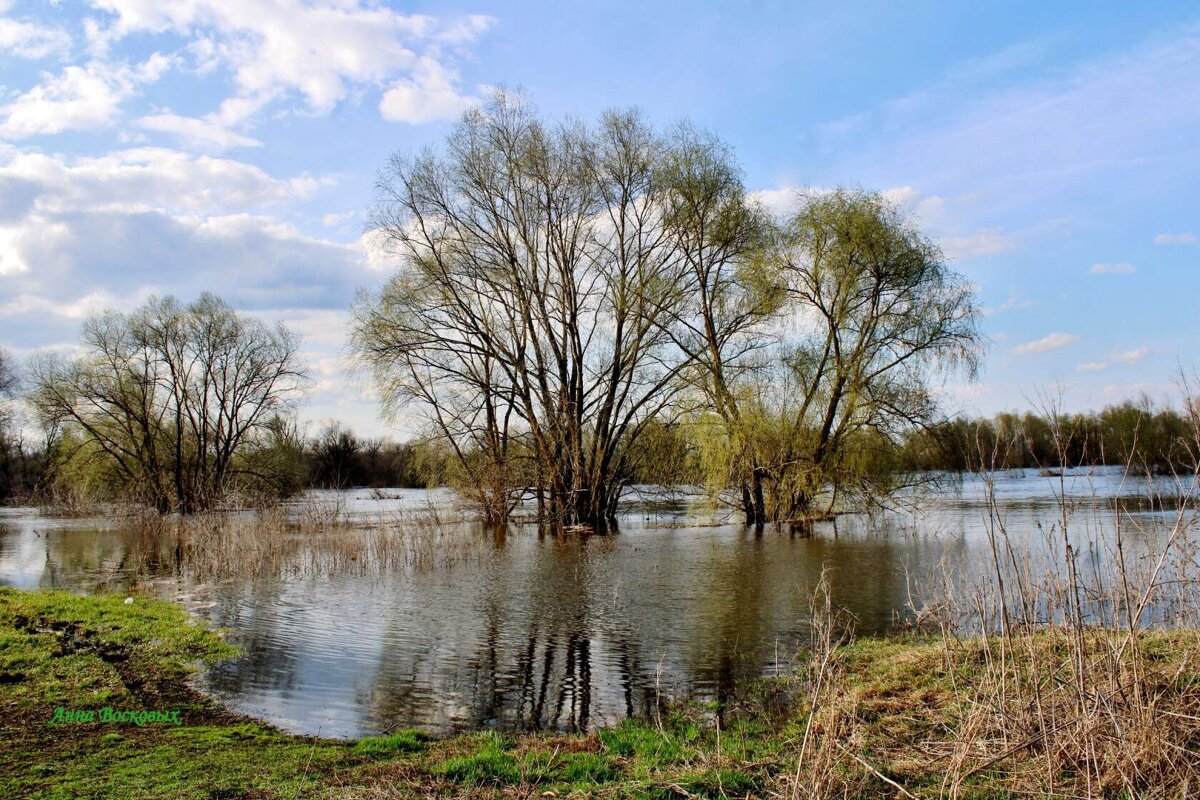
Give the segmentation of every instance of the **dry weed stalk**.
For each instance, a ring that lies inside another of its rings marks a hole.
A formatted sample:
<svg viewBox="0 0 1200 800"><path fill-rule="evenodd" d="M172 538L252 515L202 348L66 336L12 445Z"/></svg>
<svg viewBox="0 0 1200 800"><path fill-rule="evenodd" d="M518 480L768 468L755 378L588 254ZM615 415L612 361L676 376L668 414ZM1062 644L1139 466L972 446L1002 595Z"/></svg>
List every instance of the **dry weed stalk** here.
<svg viewBox="0 0 1200 800"><path fill-rule="evenodd" d="M1041 547L1030 546L1012 535L994 491L996 475L982 462L988 520L989 580L941 583L947 594L938 604L947 673L968 677L957 685L948 716L950 737L939 744L948 757L939 796L960 797L983 780L1016 794L1084 796L1181 797L1200 782L1200 656L1195 635L1163 633L1172 630L1195 631L1200 602L1196 557L1196 475L1175 476L1182 495L1167 502L1152 494L1148 505L1156 512L1139 519L1109 506L1094 490L1085 500L1069 491L1062 461L1056 467L1056 519L1040 531ZM1053 432L1061 454L1067 451L1068 438L1057 426ZM1057 554L1056 560L1038 560L1038 552ZM959 631L978 634L971 640L960 639Z"/></svg>

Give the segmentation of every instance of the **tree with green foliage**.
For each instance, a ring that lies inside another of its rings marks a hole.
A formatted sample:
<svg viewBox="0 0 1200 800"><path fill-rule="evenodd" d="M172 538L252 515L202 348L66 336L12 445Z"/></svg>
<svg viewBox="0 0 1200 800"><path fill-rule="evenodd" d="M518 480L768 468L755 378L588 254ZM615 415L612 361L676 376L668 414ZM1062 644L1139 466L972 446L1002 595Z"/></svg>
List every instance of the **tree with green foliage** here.
<svg viewBox="0 0 1200 800"><path fill-rule="evenodd" d="M981 357L979 313L971 286L946 263L939 250L901 209L878 194L847 190L806 195L779 231L767 259L774 281L782 316L769 370L756 376L735 428L717 409L724 424L709 431L699 445L718 456L709 459L723 475L730 456L739 457L747 442L754 449L755 479L747 511L747 521L789 520L801 522L830 512L851 499L859 505L880 500L894 492L902 449L910 432L936 424L940 419L934 391L938 377L957 371L973 376Z"/></svg>
<svg viewBox="0 0 1200 800"><path fill-rule="evenodd" d="M772 223L763 210L748 200L731 153L721 141L682 124L673 132L663 165L668 190L665 221L683 263L687 302L670 309L664 328L688 365L680 374L702 411L692 428L694 432L711 432L714 422L721 432L719 448L711 437L700 442L702 456L711 469L708 482L721 490L731 489L749 524L766 520L763 487L767 473L761 446L756 442L760 384L769 377L769 351L776 339L768 325L779 313L783 297L765 254L773 233Z"/></svg>

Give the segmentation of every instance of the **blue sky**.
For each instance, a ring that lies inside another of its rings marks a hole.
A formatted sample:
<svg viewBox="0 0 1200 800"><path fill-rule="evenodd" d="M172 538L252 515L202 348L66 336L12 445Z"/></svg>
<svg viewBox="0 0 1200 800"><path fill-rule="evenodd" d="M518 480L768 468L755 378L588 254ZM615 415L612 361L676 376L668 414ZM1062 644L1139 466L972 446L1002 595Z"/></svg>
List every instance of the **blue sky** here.
<svg viewBox="0 0 1200 800"><path fill-rule="evenodd" d="M381 3L368 0L0 0L0 344L22 357L42 347L70 347L85 316L106 307L131 309L153 292L190 298L207 288L265 319L287 321L301 336L316 383L301 413L315 424L336 417L369 434L406 431L380 422L369 386L346 372L345 321L356 290L380 285L390 267L362 236L375 176L390 154L438 142L458 115L496 86L521 87L546 114L593 118L605 108L634 105L663 125L684 116L722 135L737 149L748 187L781 209L798 188L849 184L883 191L909 207L958 268L978 286L991 348L981 380L944 388L953 409L984 413L1026 406L1048 392L1073 409L1093 408L1144 392L1171 400L1179 367L1200 367L1200 201L1200 11L1193 3L615 3Z"/></svg>

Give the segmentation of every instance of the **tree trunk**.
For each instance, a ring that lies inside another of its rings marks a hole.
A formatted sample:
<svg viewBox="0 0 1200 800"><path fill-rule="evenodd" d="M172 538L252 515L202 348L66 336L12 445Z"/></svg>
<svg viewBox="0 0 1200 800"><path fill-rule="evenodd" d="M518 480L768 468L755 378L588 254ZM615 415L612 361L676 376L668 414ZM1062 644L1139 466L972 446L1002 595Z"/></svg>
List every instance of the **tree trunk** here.
<svg viewBox="0 0 1200 800"><path fill-rule="evenodd" d="M764 526L768 518L763 487L766 470L760 467L755 467L752 471L748 480L742 483L742 504L745 517L745 524L760 529Z"/></svg>

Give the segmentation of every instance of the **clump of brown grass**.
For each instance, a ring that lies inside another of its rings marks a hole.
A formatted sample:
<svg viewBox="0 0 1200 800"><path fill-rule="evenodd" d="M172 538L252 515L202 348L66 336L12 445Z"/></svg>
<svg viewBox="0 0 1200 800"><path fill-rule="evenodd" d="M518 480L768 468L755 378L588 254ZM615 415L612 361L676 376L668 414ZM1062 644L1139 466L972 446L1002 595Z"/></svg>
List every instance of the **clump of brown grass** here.
<svg viewBox="0 0 1200 800"><path fill-rule="evenodd" d="M153 577L169 565L169 571L202 581L241 577L303 577L347 575L376 575L403 569L423 569L452 564L481 552L487 542L470 523L432 507L410 512L390 512L385 519L354 519L336 498L333 504L319 501L291 508L283 507L199 514L183 517L140 516L132 519L130 527L139 540L130 553L141 562L134 565L140 573Z"/></svg>

